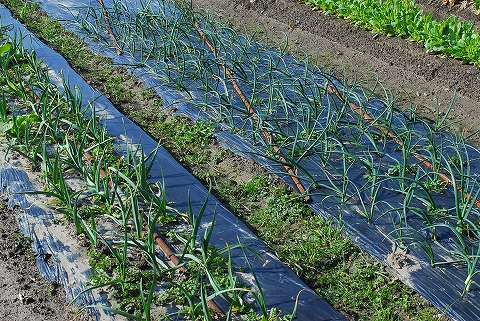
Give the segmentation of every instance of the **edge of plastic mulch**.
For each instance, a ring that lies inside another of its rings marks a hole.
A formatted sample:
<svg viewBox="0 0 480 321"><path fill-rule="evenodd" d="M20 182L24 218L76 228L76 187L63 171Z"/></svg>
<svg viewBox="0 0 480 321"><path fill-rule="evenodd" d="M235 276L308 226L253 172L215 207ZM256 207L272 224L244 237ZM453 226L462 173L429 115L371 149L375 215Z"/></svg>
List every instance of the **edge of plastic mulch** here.
<svg viewBox="0 0 480 321"><path fill-rule="evenodd" d="M36 263L41 275L49 281L64 286L67 301L75 301L78 306L87 307L88 312L98 320L115 320L115 317L101 309L94 308L99 305L108 306L108 302L105 297L94 294L90 291L83 292L86 287L90 270L87 264L81 260L79 253L79 245L64 231L64 227L53 228L55 219L51 212L40 203L37 198L29 193L37 190L26 171L11 164L1 164L0 169L0 193L9 200L7 204L9 208L18 208L22 210L14 212L22 234L32 239L32 247L36 254Z"/></svg>

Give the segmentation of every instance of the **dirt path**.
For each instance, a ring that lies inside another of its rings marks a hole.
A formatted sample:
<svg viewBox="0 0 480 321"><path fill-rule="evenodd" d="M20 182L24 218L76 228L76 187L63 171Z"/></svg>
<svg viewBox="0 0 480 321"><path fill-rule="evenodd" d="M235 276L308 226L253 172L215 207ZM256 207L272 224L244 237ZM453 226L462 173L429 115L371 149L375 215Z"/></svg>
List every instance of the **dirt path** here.
<svg viewBox="0 0 480 321"><path fill-rule="evenodd" d="M63 288L59 287L44 280L37 270L34 254L31 249L30 242L19 233L13 210L8 210L2 202L0 204L0 321L75 321L85 321L90 319L79 313L66 303Z"/></svg>
<svg viewBox="0 0 480 321"><path fill-rule="evenodd" d="M384 86L394 94L400 107L407 108L411 101L422 116L431 118L436 112L447 112L455 92L457 92L456 107L453 113L454 124L451 126L456 130L471 133L480 126L480 113L477 113L480 100L480 69L470 65L466 65L456 60L427 54L423 48L407 40L380 36L376 37L371 33L357 27L346 21L315 11L298 1L292 0L192 0L196 9L202 9L232 24L237 30L249 33L255 32L260 39L276 47L283 47L288 36L289 51L298 56L308 55L321 67L332 72L341 78L344 74L349 80L358 79L366 81L370 88L377 77ZM480 143L480 139L476 139L476 143Z"/></svg>

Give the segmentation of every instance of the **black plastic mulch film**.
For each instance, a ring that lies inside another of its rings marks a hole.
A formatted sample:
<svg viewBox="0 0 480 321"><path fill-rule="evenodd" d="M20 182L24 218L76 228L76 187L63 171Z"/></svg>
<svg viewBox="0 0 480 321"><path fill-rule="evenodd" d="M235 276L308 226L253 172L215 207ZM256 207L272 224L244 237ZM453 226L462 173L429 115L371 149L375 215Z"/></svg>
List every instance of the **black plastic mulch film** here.
<svg viewBox="0 0 480 321"><path fill-rule="evenodd" d="M480 152L457 137L441 130L441 122L434 124L397 111L390 102L370 95L358 87L349 87L311 65L252 41L209 19L201 17L167 0L152 1L148 6L136 0L104 1L110 12L110 23L124 54L119 56L113 48L97 1L41 0L41 5L48 14L64 23L67 28L81 36L94 52L112 58L114 62L125 66L163 99L166 108L173 108L192 119L213 121L218 127L217 137L222 144L233 151L255 160L281 177L294 188L299 188L286 173L284 165L295 170L302 185L309 191L312 209L322 217L340 219L356 243L375 257L396 269L402 279L427 299L455 320L480 320L479 289L476 283L462 296L468 271L464 265L442 264L433 268L430 262L455 262L463 255L475 272L479 248L478 239L463 236L461 229L472 221L477 224L480 213L474 203L480 189L477 179L480 167ZM269 267L266 272L258 265L268 302L282 302L275 294L295 296L299 287L279 289L277 269ZM116 115L104 124L117 135L121 126L135 142L154 144L139 128L135 134L128 120ZM182 208L185 204L185 185L175 178L176 186L168 187L169 173L163 172L171 198ZM328 320L316 312L317 306L308 304L309 294L301 296L300 319ZM236 238L235 229L218 221L217 240L220 244ZM392 249L407 247L415 262L405 261L392 265ZM455 178L461 177L461 187L448 186L438 173L447 167ZM200 205L206 191L197 181L190 193ZM256 116L252 116L235 85L239 87L255 111ZM243 243L258 243L250 235ZM216 48L215 54L205 42L205 38ZM218 204L216 210L219 215L226 210ZM460 224L454 220L467 214ZM159 163L158 173L167 168ZM233 73L236 84L232 82L229 72ZM126 123L119 127L119 118ZM238 221L229 213L229 220ZM212 199L212 209L218 203ZM467 203L463 198L469 193Z"/></svg>
<svg viewBox="0 0 480 321"><path fill-rule="evenodd" d="M175 208L187 212L189 204L196 214L208 199L202 227L208 226L215 215L215 228L210 244L219 248L229 244L243 243L253 251L232 251L232 261L234 266L248 272L249 269L245 257L255 271L258 281L264 292L268 309L275 307L288 313L293 311L297 297L299 297L297 315L299 320L321 320L338 321L346 319L311 290L286 266L270 253L264 243L257 238L243 223L212 196L204 186L185 169L164 149L141 129L117 110L109 100L94 90L71 68L66 60L31 34L25 27L12 17L8 9L0 5L1 24L11 26L9 33L12 39L22 39L24 49L35 51L36 57L47 64L51 76L56 85L62 87L65 80L71 88L77 88L80 92L85 105L93 102L95 111L110 135L116 138L115 147L120 154L133 146L142 146L143 151L148 155L157 149L156 158L152 161L151 180L164 182L168 200L175 203ZM75 298L80 306L94 306L98 304L109 304L102 298L95 298L88 292L78 296L85 287L88 271L78 277L74 272L78 265L78 256L49 233L43 234L37 233L36 226L53 224L53 219L49 213L39 207L33 205L22 193L33 189L27 174L21 170L8 167L0 170L1 185L10 198L9 205L22 207L25 218L20 219L22 232L34 239L34 246L37 253L37 264L42 274L48 279L64 285L69 299ZM106 314L95 308L91 311L96 314L98 320L107 320L114 317Z"/></svg>

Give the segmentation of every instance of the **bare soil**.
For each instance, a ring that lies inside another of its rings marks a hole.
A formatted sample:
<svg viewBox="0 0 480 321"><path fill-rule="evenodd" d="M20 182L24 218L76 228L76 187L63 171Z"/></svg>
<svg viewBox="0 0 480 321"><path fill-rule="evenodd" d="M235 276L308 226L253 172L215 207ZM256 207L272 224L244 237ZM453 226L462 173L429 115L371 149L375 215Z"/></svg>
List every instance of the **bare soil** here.
<svg viewBox="0 0 480 321"><path fill-rule="evenodd" d="M43 321L90 320L66 302L65 295L62 287L48 282L42 278L37 269L35 261L35 256L31 248L30 241L20 234L13 210L7 209L4 204L0 203L0 246L0 321L30 321L34 320Z"/></svg>
<svg viewBox="0 0 480 321"><path fill-rule="evenodd" d="M429 54L420 46L405 39L377 36L346 21L311 9L300 1L292 0L193 0L194 7L199 10L203 10L220 18L240 31L255 35L258 39L276 47L283 47L288 38L288 51L298 57L308 56L316 64L340 78L363 81L367 87L373 87L378 79L383 86L396 97L398 107L407 108L412 104L417 108L417 112L424 117L431 118L435 115L447 112L452 101L455 96L455 108L451 114L453 130L470 134L475 132L480 124L480 115L477 110L480 99L480 69L450 58ZM480 139L473 137L474 142L479 143Z"/></svg>

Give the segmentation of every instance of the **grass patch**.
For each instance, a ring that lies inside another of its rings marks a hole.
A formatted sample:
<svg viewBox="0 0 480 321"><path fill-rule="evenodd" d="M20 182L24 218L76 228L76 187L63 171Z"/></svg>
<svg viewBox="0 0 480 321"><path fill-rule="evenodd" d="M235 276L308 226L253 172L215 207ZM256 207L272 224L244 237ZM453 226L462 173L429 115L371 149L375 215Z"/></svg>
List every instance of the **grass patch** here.
<svg viewBox="0 0 480 321"><path fill-rule="evenodd" d="M255 228L257 233L273 248L278 256L291 267L321 296L326 299L334 306L355 320L419 320L423 321L446 320L439 313L411 290L390 275L380 263L376 262L352 243L338 227L316 215L295 196L282 188L271 188L271 182L265 177L257 177L244 185L240 192L246 194L250 203L246 206L252 208L251 214L242 210L238 201L237 212L243 213L246 220ZM262 206L259 200L264 199L266 204Z"/></svg>
<svg viewBox="0 0 480 321"><path fill-rule="evenodd" d="M205 183L211 183L213 192L238 215L245 219L279 256L284 262L288 264L323 297L339 310L357 320L419 320L423 321L444 320L436 311L410 289L390 276L383 267L357 248L343 233L341 229L315 215L295 196L273 178L265 174L259 175L247 166L239 166L227 174L219 164L228 159L239 159L229 152L218 147L213 136L214 131L212 124L200 123L193 124L186 119L160 112L162 103L151 91L143 89L136 79L132 78L125 69L113 66L109 60L93 54L78 37L64 30L59 23L50 19L35 4L21 0L2 0L27 27L63 55L82 76L89 80L94 87L102 92L126 114L165 146L186 167ZM245 181L238 179L245 172L251 172L251 178Z"/></svg>

